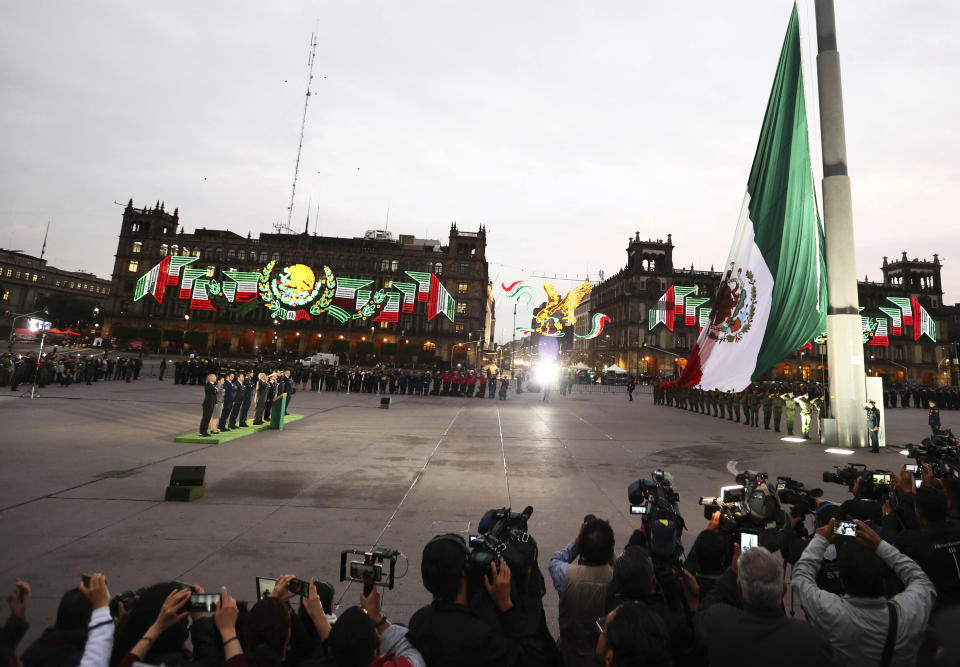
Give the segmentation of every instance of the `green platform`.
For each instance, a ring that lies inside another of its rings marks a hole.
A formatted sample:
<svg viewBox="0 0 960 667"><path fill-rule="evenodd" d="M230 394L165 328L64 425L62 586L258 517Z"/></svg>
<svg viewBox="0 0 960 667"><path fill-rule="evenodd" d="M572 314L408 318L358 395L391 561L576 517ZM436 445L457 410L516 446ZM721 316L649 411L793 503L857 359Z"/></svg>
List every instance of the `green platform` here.
<svg viewBox="0 0 960 667"><path fill-rule="evenodd" d="M243 437L269 429L269 423L265 422L264 424L254 426L252 424L245 428L240 428L207 437L200 436L199 431L174 437L174 442L178 443L201 444L222 444ZM301 414L290 414L285 417L284 422L285 425L299 420L305 417Z"/></svg>

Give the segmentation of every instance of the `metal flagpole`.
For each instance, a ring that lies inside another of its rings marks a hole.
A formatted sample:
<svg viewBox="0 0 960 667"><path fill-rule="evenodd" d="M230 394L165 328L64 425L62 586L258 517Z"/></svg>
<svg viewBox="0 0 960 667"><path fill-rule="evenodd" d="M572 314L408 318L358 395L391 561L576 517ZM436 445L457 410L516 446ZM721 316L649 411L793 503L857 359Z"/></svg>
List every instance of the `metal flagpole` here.
<svg viewBox="0 0 960 667"><path fill-rule="evenodd" d="M840 68L833 0L815 0L818 51L817 66L823 169L823 198L829 304L827 317L830 403L836 422L836 442L827 442L845 447L864 447L866 443L866 429L863 409L866 397L861 319L859 314L850 179L848 175Z"/></svg>

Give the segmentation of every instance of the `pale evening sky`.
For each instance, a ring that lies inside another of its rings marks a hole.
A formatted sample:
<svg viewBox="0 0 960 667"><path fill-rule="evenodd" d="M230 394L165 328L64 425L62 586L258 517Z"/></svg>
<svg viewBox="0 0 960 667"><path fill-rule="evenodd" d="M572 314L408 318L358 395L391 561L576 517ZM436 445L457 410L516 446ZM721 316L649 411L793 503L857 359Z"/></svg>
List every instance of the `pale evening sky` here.
<svg viewBox="0 0 960 667"><path fill-rule="evenodd" d="M445 239L452 220L468 232L486 224L491 278L497 284L541 272L596 275L623 267L627 237L638 230L643 238L674 235L676 264L703 268L722 263L728 251L792 2L787 0L534 2L239 2L7 2L0 26L0 143L0 246L39 255L45 221L53 222L46 255L53 265L110 276L122 209L112 202L177 206L187 231L203 226L258 234L286 216L305 88L309 34L319 32L314 83L292 226L302 230L308 202L319 209L319 233L354 237L382 225L389 209L391 231ZM960 5L946 0L906 4L889 0L837 0L837 14L859 274L879 281L882 255L943 258L945 302L960 301L960 230L952 208L960 191L960 131L957 122L960 44L955 37ZM805 58L816 55L812 0L799 3ZM506 301L499 293L498 338L510 337ZM807 98L811 125L816 126L816 102ZM819 185L819 143L812 151Z"/></svg>

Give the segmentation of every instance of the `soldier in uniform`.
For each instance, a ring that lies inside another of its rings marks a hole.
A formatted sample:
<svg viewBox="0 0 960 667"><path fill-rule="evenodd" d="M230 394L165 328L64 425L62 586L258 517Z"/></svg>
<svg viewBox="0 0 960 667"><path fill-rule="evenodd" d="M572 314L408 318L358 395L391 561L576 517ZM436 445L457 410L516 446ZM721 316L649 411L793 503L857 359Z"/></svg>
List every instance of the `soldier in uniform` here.
<svg viewBox="0 0 960 667"><path fill-rule="evenodd" d="M773 394L768 391L762 394L761 403L763 411L764 426L765 430L770 430L770 424L773 408Z"/></svg>
<svg viewBox="0 0 960 667"><path fill-rule="evenodd" d="M779 396L786 412L786 422L787 434L791 436L793 435L794 425L796 413L796 406L793 393L789 391Z"/></svg>
<svg viewBox="0 0 960 667"><path fill-rule="evenodd" d="M222 387L223 389L223 403L219 419L218 431L229 431L229 418L233 408L235 394L234 375L231 371L226 374Z"/></svg>
<svg viewBox="0 0 960 667"><path fill-rule="evenodd" d="M737 416L736 417L735 423L740 423L741 419L741 396L740 392L731 392L731 404L733 409L733 413Z"/></svg>
<svg viewBox="0 0 960 667"><path fill-rule="evenodd" d="M803 439L810 439L809 433L813 407L809 399L809 393L804 393L803 395L796 397L795 401L799 407L801 420L801 431Z"/></svg>
<svg viewBox="0 0 960 667"><path fill-rule="evenodd" d="M817 411L818 425L818 436L822 442L823 438L823 427L824 399L822 393L809 401Z"/></svg>

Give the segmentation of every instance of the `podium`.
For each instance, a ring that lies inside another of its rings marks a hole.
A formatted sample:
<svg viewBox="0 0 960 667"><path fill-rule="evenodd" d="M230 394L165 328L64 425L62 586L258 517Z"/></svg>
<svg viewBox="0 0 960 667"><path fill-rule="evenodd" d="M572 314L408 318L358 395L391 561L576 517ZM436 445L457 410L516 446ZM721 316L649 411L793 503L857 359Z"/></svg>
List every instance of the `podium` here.
<svg viewBox="0 0 960 667"><path fill-rule="evenodd" d="M284 421L286 409L287 394L283 393L275 397L271 404L271 412L269 424L269 429L274 430L283 430L284 426Z"/></svg>

